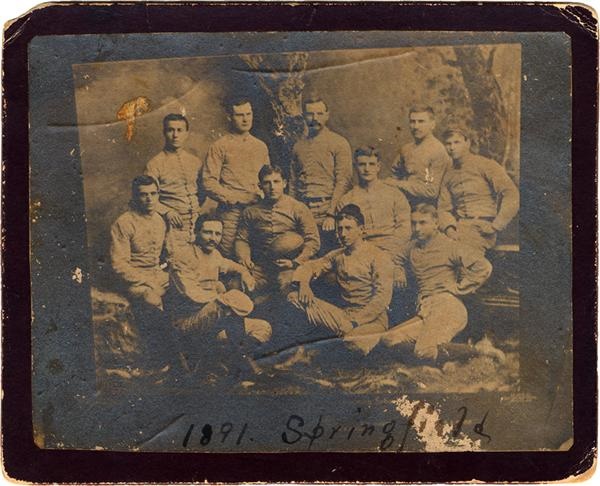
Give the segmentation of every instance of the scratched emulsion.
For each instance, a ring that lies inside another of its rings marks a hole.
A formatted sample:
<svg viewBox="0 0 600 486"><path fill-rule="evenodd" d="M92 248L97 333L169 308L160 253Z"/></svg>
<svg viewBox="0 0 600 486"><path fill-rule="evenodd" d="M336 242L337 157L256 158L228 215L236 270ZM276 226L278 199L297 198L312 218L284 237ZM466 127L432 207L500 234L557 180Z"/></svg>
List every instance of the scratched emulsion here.
<svg viewBox="0 0 600 486"><path fill-rule="evenodd" d="M136 119L146 113L150 110L150 100L142 95L136 98L123 103L116 115L117 120L122 120L126 121L126 130L125 137L128 142L132 141L135 131L135 125Z"/></svg>
<svg viewBox="0 0 600 486"><path fill-rule="evenodd" d="M409 420L410 424L417 436L418 441L423 445L425 452L450 452L473 451L480 450L482 441L478 439L474 440L458 429L456 424L444 421L441 417L440 410L433 405L424 401L416 400L410 400L405 394L395 401L397 411L404 417Z"/></svg>

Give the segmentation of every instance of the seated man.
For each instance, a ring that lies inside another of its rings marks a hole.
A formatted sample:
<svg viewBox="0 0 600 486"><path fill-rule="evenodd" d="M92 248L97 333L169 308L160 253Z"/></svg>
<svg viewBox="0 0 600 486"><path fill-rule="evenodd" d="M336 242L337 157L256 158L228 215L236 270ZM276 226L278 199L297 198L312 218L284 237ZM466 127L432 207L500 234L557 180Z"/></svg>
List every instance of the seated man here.
<svg viewBox="0 0 600 486"><path fill-rule="evenodd" d="M421 203L416 206L411 215L413 227L414 240L397 262L410 267L416 278L419 291L417 315L410 319L392 328L382 336L382 342L389 347L403 343L414 344L414 354L420 358L435 360L438 355L438 346L451 341L467 324L467 311L458 296L469 294L478 289L490 276L492 267L490 263L481 253L450 239L438 231L437 211L432 205Z"/></svg>
<svg viewBox="0 0 600 486"><path fill-rule="evenodd" d="M448 236L483 252L494 247L497 233L503 230L517 214L519 206L519 191L502 166L495 161L472 153L470 141L465 130L457 127L447 129L443 136L446 149L454 162L443 178L438 205L440 228Z"/></svg>
<svg viewBox="0 0 600 486"><path fill-rule="evenodd" d="M264 165L258 173L259 185L265 197L258 203L247 208L243 211L235 244L235 251L238 261L252 273L257 283L257 294L267 295L276 292L287 296L294 268L310 259L318 252L320 244L318 228L311 212L307 206L284 193L287 183L280 168Z"/></svg>
<svg viewBox="0 0 600 486"><path fill-rule="evenodd" d="M341 197L336 211L349 204L355 204L360 208L365 218L364 233L364 239L388 254L391 259L400 254L411 237L411 225L410 221L411 209L408 201L403 192L389 186L379 179L379 175L381 168L380 154L374 147L364 146L356 149L354 165L358 178L358 185ZM394 274L394 288L399 290L394 294L392 302L399 309L394 309L398 319L403 318L406 314L403 307L408 307L405 296L407 295L406 289L400 290L403 280L403 269L399 268ZM399 274L400 279L396 278Z"/></svg>
<svg viewBox="0 0 600 486"><path fill-rule="evenodd" d="M168 342L166 334L168 330L163 324L163 298L169 283L168 274L160 267L160 259L166 235L166 226L164 220L156 211L159 195L157 182L151 176L137 176L132 183L132 197L130 203L130 209L117 218L111 229L110 257L113 270L117 274L131 304L141 342L142 351L147 367L152 368L156 366L163 368L168 362L161 349Z"/></svg>
<svg viewBox="0 0 600 486"><path fill-rule="evenodd" d="M370 243L363 240L364 216L356 205L351 204L340 209L336 215L336 229L342 248L334 250L318 260L308 262L296 269L292 280L299 283L299 289L289 294L288 299L294 306L305 312L309 322L316 326L322 326L342 337L347 344L366 355L379 342L380 334L388 328L387 308L391 300L393 279L393 267L390 257ZM341 293L342 305L338 306L316 297L310 286L310 281L327 272L334 272Z"/></svg>
<svg viewBox="0 0 600 486"><path fill-rule="evenodd" d="M174 327L187 344L189 354L196 357L204 351L203 346L207 344L212 345L217 337L228 337L236 341L241 337L248 348L253 340L263 343L269 340L272 329L267 321L247 318L254 308L254 304L247 295L237 289L227 291L219 279L220 275L228 273L238 274L246 288L251 291L255 288L255 280L245 267L222 256L217 248L222 238L223 224L218 218L208 215L199 216L196 225L196 242L171 257L170 265L173 296L169 301Z"/></svg>

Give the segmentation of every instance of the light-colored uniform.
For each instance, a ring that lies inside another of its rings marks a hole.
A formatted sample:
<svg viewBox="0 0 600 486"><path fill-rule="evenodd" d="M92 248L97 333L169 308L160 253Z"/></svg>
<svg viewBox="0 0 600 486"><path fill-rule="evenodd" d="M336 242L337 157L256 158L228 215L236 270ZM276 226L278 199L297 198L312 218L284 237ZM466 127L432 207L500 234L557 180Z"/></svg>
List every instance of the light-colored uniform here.
<svg viewBox="0 0 600 486"><path fill-rule="evenodd" d="M125 283L130 296L136 298L143 298L150 295L150 300L155 301L162 298L168 286L169 279L167 273L160 268L160 258L166 236L166 226L162 217L156 212L146 215L132 209L122 214L113 224L111 228L111 234L110 257L113 270Z"/></svg>
<svg viewBox="0 0 600 486"><path fill-rule="evenodd" d="M221 274L234 273L240 274L246 272L245 268L233 261L223 257L218 250L214 249L210 253L206 253L198 245L189 245L184 251L178 252L176 256L170 260L172 286L177 292L179 297L173 304L173 323L176 328L186 334L197 331L203 334L211 332L215 335L222 330L219 326L219 320L231 313L232 305L244 310L243 314L238 311L237 315L246 315L250 313L254 306L249 297L237 290L227 291L219 278ZM244 319L245 333L261 340L263 336L271 334L270 325L265 321L250 319ZM231 300L231 304L225 304Z"/></svg>
<svg viewBox="0 0 600 486"><path fill-rule="evenodd" d="M517 188L502 166L493 160L471 153L466 156L462 164L455 163L447 172L442 183L438 205L440 229L445 232L450 226L456 228L458 240L483 252L496 244L496 232L503 230L516 215L519 208L519 194Z"/></svg>
<svg viewBox="0 0 600 486"><path fill-rule="evenodd" d="M182 149L176 150L169 150L165 149L148 162L144 174L155 178L159 185L159 206L156 211L164 216L170 210L175 211L183 221L183 228L168 228L167 243L167 249L171 252L179 245L191 243L195 240L194 227L195 222L200 212L200 198L199 179L202 166L202 161L197 157Z"/></svg>
<svg viewBox="0 0 600 486"><path fill-rule="evenodd" d="M319 227L327 216L334 216L339 199L350 189L352 181L352 155L350 145L344 137L324 127L316 136L299 140L293 147L293 158L290 168L290 174L289 195L308 205Z"/></svg>
<svg viewBox="0 0 600 486"><path fill-rule="evenodd" d="M433 237L423 244L414 240L397 262L410 267L415 275L419 290L417 315L420 319L409 325L390 329L387 334L394 334L394 343L405 342L415 342L415 353L420 354L422 350L434 349L433 355L437 355L437 345L449 342L462 330L466 327L468 318L466 309L460 299L456 297L474 292L488 279L492 270L490 262L480 253L467 246L455 241L436 231Z"/></svg>
<svg viewBox="0 0 600 486"><path fill-rule="evenodd" d="M261 194L258 184L258 174L263 165L270 165L268 149L266 144L249 133L241 135L231 133L222 137L211 145L208 152L202 175L203 185L208 195L219 203L217 211L223 221L223 233L221 248L225 256L232 256L234 243L238 225L243 209L256 200L257 196Z"/></svg>
<svg viewBox="0 0 600 486"><path fill-rule="evenodd" d="M318 229L311 212L304 204L284 194L274 203L267 200L262 200L258 203L244 209L238 229L236 248L240 245L245 246L246 252L250 252L254 265L252 274L256 280L258 292L275 284L280 291L285 292L290 283L293 271L289 270L280 271L274 263L273 257L268 251L273 240L284 233L295 232L304 238L304 245L295 261L302 263L315 256L320 247L320 242Z"/></svg>
<svg viewBox="0 0 600 486"><path fill-rule="evenodd" d="M409 201L413 206L423 202L436 205L441 183L445 173L451 164L451 160L443 145L433 134L429 134L418 142L414 141L404 145L392 166L392 172L400 181L398 187L409 197Z"/></svg>
<svg viewBox="0 0 600 486"><path fill-rule="evenodd" d="M360 208L365 220L364 229L364 239L388 254L392 259L400 254L411 239L411 209L408 201L401 191L389 186L381 181L377 180L368 188L360 186L355 186L339 200L336 213L347 204L355 204Z"/></svg>
<svg viewBox="0 0 600 486"><path fill-rule="evenodd" d="M304 282L328 272L334 272L344 305L339 307L315 296L312 302L305 307L299 301L298 292L291 292L288 297L289 301L298 308L305 311L310 324L325 327L359 349L366 355L377 343L381 334L388 328L387 310L392 296L393 276L392 263L389 256L370 243L363 241L354 250L340 249L331 252L321 258L307 263L297 268L292 281Z"/></svg>

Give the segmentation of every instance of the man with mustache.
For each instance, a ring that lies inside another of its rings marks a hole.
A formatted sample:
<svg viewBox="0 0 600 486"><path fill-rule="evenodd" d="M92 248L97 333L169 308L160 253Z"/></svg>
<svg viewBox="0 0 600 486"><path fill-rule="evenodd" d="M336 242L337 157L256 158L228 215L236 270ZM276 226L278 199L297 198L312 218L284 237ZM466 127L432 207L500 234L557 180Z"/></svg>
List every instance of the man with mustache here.
<svg viewBox="0 0 600 486"><path fill-rule="evenodd" d="M166 224L161 216L156 210L159 205L159 189L156 181L151 176L139 176L132 180L130 209L117 218L111 228L110 260L113 270L124 287L132 309L142 345L142 355L148 368L153 369L161 369L169 363L161 349L168 343L167 330L163 315L163 300L169 281L168 273L161 268L161 253L165 242Z"/></svg>
<svg viewBox="0 0 600 486"><path fill-rule="evenodd" d="M401 190L408 198L412 206L423 202L435 205L439 194L441 181L451 162L442 143L432 134L436 124L433 110L430 106L422 105L414 105L409 110L409 125L414 141L406 144L402 147L398 156L393 164L392 169L394 176L386 179L386 183Z"/></svg>
<svg viewBox="0 0 600 486"><path fill-rule="evenodd" d="M237 338L241 336L246 342L250 337L260 343L268 341L271 334L271 328L268 322L247 317L253 310L254 304L246 294L238 290L226 290L224 285L220 280L220 276L226 274L235 274L239 276L244 287L250 291L254 290L256 282L248 270L243 266L222 256L218 249L222 237L223 223L217 216L201 215L196 222L196 242L172 257L169 262L173 292L169 300L169 308L172 318L173 325L186 345L188 356L196 357L219 337Z"/></svg>
<svg viewBox="0 0 600 486"><path fill-rule="evenodd" d="M519 191L503 167L495 161L472 153L470 139L465 128L454 126L445 131L443 137L447 151L453 161L442 182L438 208L440 215L440 228L449 237L471 246L482 253L494 247L497 233L503 230L517 214L519 207Z"/></svg>
<svg viewBox="0 0 600 486"><path fill-rule="evenodd" d="M467 311L459 297L475 292L490 276L493 267L483 255L467 246L451 240L438 230L438 217L436 209L432 205L421 203L416 206L411 215L414 239L404 252L396 259L396 263L413 272L416 278L419 292L417 316L393 327L382 336L382 343L388 346L407 344L414 347L413 352L419 358L429 360L437 360L439 346L449 342L462 330L466 327L468 318Z"/></svg>
<svg viewBox="0 0 600 486"><path fill-rule="evenodd" d="M289 194L309 207L321 231L321 253L328 251L336 246L335 235L335 210L341 196L350 189L352 177L352 157L350 145L344 137L330 130L327 126L330 114L326 104L320 97L308 97L303 102L303 114L308 131L307 136L296 143L293 149L293 157L290 168L290 181Z"/></svg>
<svg viewBox="0 0 600 486"><path fill-rule="evenodd" d="M165 141L164 149L147 163L145 174L154 178L159 184L159 203L156 210L164 217L168 224L167 249L171 252L182 245L186 245L194 241L194 223L200 212L201 203L200 199L199 180L202 163L199 158L184 150L185 143L189 136L189 123L186 117L180 114L171 113L163 118L163 133Z"/></svg>
<svg viewBox="0 0 600 486"><path fill-rule="evenodd" d="M280 168L264 165L258 174L259 185L265 196L261 201L245 209L242 214L235 246L235 251L238 261L250 271L257 281L257 293L268 295L274 292L287 295L293 271L299 265L310 259L318 252L320 245L318 229L311 212L304 204L284 194L287 182ZM281 252L279 243L283 244L285 239L293 243Z"/></svg>
<svg viewBox="0 0 600 486"><path fill-rule="evenodd" d="M268 149L264 142L253 136L250 132L253 125L253 111L251 103L248 98L236 98L226 101L226 107L231 128L231 132L225 135L212 144L209 149L202 175L203 185L208 195L218 202L217 213L223 222L223 231L221 245L221 249L228 258L233 256L233 247L241 214L244 208L259 201L260 197L260 191L256 182L256 175L262 166L270 164Z"/></svg>
<svg viewBox="0 0 600 486"><path fill-rule="evenodd" d="M350 204L340 209L335 217L337 234L342 247L316 260L310 261L298 267L293 276L293 281L298 283L298 290L290 293L287 298L294 306L304 312L310 324L328 329L332 333L341 337L350 348L355 349L366 355L378 343L381 333L388 328L387 310L392 296L393 266L390 257L375 246L363 239L364 217L357 205ZM328 272L334 273L341 296L340 306L315 296L311 288L310 281Z"/></svg>

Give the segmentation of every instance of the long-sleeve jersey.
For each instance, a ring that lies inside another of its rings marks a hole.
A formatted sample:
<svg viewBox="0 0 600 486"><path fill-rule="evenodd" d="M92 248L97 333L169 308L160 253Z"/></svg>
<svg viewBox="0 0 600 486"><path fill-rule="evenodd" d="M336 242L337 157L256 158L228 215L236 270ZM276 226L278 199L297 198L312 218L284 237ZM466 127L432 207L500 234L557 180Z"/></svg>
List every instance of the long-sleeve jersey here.
<svg viewBox="0 0 600 486"><path fill-rule="evenodd" d="M320 240L317 225L309 209L302 203L284 194L275 204L265 200L244 209L238 228L237 241L247 245L251 250L253 257L263 259L269 255L265 253L275 238L286 232L296 232L304 238L304 245L300 254L296 260L302 262L311 258L317 253L320 247Z"/></svg>
<svg viewBox="0 0 600 486"><path fill-rule="evenodd" d="M290 168L290 181L289 192L292 197L301 200L320 198L331 198L328 213L333 215L339 199L344 194L350 189L352 180L352 155L350 145L345 138L325 127L316 137L300 139L293 147L293 158Z"/></svg>
<svg viewBox="0 0 600 486"><path fill-rule="evenodd" d="M493 221L494 228L498 231L504 229L517 213L519 208L519 191L502 166L493 160L471 153L466 156L460 165L456 163L447 171L442 183L438 205L440 227L443 231L449 226L456 225L456 219L485 218Z"/></svg>
<svg viewBox="0 0 600 486"><path fill-rule="evenodd" d="M387 253L392 257L399 253L411 238L411 209L408 201L402 192L382 182L378 181L369 188L355 186L339 200L336 212L348 204L355 204L360 208L365 220L364 229L365 239Z"/></svg>
<svg viewBox="0 0 600 486"><path fill-rule="evenodd" d="M240 274L246 272L245 268L233 261L223 257L216 248L209 253L205 253L197 244L189 245L170 260L171 279L177 291L194 302L204 304L217 298L220 285L219 278L221 274L234 273Z"/></svg>
<svg viewBox="0 0 600 486"><path fill-rule="evenodd" d="M478 289L490 276L492 269L491 263L480 253L463 244L455 241L437 231L432 238L423 244L414 239L397 260L399 264L409 265L416 278L419 290L420 299L433 295L446 292L457 295L463 295L471 293Z"/></svg>
<svg viewBox="0 0 600 486"><path fill-rule="evenodd" d="M211 145L208 151L202 175L202 183L208 195L218 202L225 205L246 204L253 200L260 191L258 187L258 174L263 165L270 165L269 153L266 144L249 133L239 135L230 133L220 138Z"/></svg>
<svg viewBox="0 0 600 486"><path fill-rule="evenodd" d="M392 298L393 278L393 268L391 260L386 254L370 243L365 241L351 252L345 249L338 249L331 252L319 259L308 262L296 269L293 277L293 281L306 282L328 272L333 272L341 291L341 296L346 304L345 310L350 313L352 320L359 325L371 322L378 318L381 314L386 312Z"/></svg>
<svg viewBox="0 0 600 486"><path fill-rule="evenodd" d="M159 185L159 197L160 205L157 210L160 214L164 214L169 210L173 210L182 215L198 213L200 208L199 187L202 164L201 160L188 152L181 150L174 151L164 150L148 162L144 173L156 179Z"/></svg>
<svg viewBox="0 0 600 486"><path fill-rule="evenodd" d="M166 233L166 226L162 217L157 212L147 215L130 209L124 213L112 224L111 231L110 258L113 269L124 281L132 285L145 283L148 279L152 279L152 274L161 270L159 266Z"/></svg>
<svg viewBox="0 0 600 486"><path fill-rule="evenodd" d="M442 143L431 134L419 142L411 142L402 146L400 152L392 166L392 172L400 180L398 187L406 193L411 199L411 203L422 202L436 203L439 193L441 183L445 173L451 164L451 160Z"/></svg>

